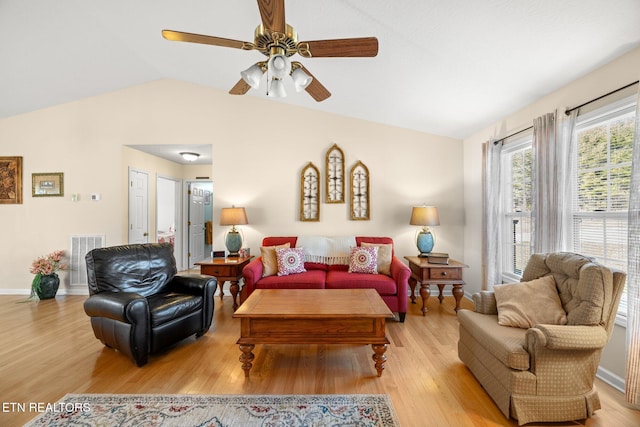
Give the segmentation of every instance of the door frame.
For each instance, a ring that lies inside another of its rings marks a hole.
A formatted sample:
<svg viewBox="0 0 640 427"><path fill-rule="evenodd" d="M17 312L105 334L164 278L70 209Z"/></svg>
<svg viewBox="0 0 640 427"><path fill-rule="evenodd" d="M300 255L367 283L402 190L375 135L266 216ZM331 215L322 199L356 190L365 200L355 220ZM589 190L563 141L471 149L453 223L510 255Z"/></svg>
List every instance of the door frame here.
<svg viewBox="0 0 640 427"><path fill-rule="evenodd" d="M206 180L202 179L183 179L182 194L182 219L181 223L182 231L182 264L185 270L189 268L189 259L188 255L189 247L189 231L188 223L189 217L188 213L189 203L189 186L192 184L210 183L213 191L213 181L209 179ZM213 192L211 196L211 210L213 211Z"/></svg>
<svg viewBox="0 0 640 427"><path fill-rule="evenodd" d="M155 205L156 211L156 228L158 228L157 224L158 212L158 187L157 183L159 179L162 179L175 182L175 219L174 257L176 258L177 267L178 271L183 269L182 255L183 251L182 242L183 241L182 237L184 232L183 225L183 210L182 208L183 180L178 178L160 174L156 174L156 201ZM156 234L156 242L158 236Z"/></svg>

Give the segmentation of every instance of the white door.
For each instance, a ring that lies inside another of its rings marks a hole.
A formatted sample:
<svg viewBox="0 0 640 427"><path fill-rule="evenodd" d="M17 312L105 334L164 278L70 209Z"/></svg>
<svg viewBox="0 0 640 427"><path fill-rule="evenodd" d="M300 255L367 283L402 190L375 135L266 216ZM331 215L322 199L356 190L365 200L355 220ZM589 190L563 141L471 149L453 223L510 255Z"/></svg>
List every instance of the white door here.
<svg viewBox="0 0 640 427"><path fill-rule="evenodd" d="M148 173L136 170L129 168L129 226L128 241L131 244L146 243L149 241L149 228Z"/></svg>
<svg viewBox="0 0 640 427"><path fill-rule="evenodd" d="M194 267L194 262L202 261L205 257L204 249L205 243L205 217L204 190L191 183L189 189L188 219L188 227L189 245L188 262L189 268Z"/></svg>
<svg viewBox="0 0 640 427"><path fill-rule="evenodd" d="M182 243L182 222L181 208L182 182L178 179L169 177L157 176L156 191L156 225L157 231L156 240L159 242L171 242L174 246L174 256L176 260L177 270L183 270Z"/></svg>

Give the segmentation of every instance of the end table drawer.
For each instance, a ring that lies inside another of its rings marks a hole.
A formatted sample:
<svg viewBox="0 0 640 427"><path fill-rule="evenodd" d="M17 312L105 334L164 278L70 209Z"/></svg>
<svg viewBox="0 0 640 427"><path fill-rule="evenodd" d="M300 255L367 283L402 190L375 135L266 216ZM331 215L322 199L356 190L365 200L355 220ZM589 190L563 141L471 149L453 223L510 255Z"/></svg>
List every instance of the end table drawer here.
<svg viewBox="0 0 640 427"><path fill-rule="evenodd" d="M233 267L229 266L225 266L213 265L211 266L206 266L204 270L205 270L205 274L206 274L214 276L229 277L234 275L233 271Z"/></svg>
<svg viewBox="0 0 640 427"><path fill-rule="evenodd" d="M462 274L461 269L457 268L430 268L430 278L433 279L459 280L463 279L462 278Z"/></svg>

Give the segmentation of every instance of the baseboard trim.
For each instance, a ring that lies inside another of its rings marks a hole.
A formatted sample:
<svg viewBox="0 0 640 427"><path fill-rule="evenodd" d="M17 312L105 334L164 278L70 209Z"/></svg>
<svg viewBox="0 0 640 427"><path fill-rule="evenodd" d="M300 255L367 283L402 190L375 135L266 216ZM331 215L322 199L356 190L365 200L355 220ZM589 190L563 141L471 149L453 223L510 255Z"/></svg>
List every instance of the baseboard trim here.
<svg viewBox="0 0 640 427"><path fill-rule="evenodd" d="M596 377L600 379L621 393L625 393L625 379L617 375L603 367L599 366L596 373Z"/></svg>
<svg viewBox="0 0 640 427"><path fill-rule="evenodd" d="M74 289L62 289L62 288L58 290L57 295L88 295L88 289L80 289L82 288ZM30 289L0 289L0 295L30 295L31 291Z"/></svg>
<svg viewBox="0 0 640 427"><path fill-rule="evenodd" d="M89 295L88 289L78 288L72 289L59 289L56 295ZM23 295L30 296L30 289L0 289L0 295ZM223 296L231 296L230 290L225 288ZM215 293L218 295L218 292Z"/></svg>

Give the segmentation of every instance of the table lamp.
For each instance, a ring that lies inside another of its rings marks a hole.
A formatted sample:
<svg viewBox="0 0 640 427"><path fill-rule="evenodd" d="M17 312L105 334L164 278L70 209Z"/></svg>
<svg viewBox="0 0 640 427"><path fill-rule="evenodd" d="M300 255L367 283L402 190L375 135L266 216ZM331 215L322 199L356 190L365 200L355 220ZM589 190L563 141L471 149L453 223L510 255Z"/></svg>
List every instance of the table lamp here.
<svg viewBox="0 0 640 427"><path fill-rule="evenodd" d="M239 257L239 251L242 246L242 237L235 225L244 225L248 224L245 208L232 206L231 208L222 208L220 220L220 226L226 226L231 225L232 227L230 231L228 231L225 237L225 244L228 251L228 257Z"/></svg>
<svg viewBox="0 0 640 427"><path fill-rule="evenodd" d="M435 241L434 234L429 230L428 226L432 226L439 225L439 215L436 207L432 206L418 206L413 207L410 222L411 225L417 225L422 226L422 228L417 235L416 242L417 247L420 253L419 257L427 257L433 249Z"/></svg>

